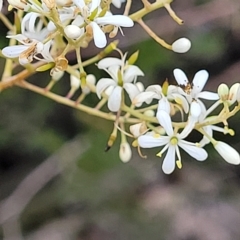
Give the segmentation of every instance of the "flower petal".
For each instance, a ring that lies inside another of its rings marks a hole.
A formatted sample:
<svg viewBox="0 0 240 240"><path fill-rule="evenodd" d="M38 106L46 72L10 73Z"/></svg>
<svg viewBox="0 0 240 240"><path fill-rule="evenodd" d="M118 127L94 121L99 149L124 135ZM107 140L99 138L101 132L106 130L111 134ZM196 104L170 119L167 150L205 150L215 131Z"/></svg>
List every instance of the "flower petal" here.
<svg viewBox="0 0 240 240"><path fill-rule="evenodd" d="M16 45L14 46L9 46L2 49L2 54L7 57L10 58L14 58L19 57L19 56L21 53L29 48L29 46L21 45Z"/></svg>
<svg viewBox="0 0 240 240"><path fill-rule="evenodd" d="M216 93L211 92L207 91L203 91L197 94L197 98L200 98L210 100L217 100L219 99L219 95Z"/></svg>
<svg viewBox="0 0 240 240"><path fill-rule="evenodd" d="M140 147L145 148L152 148L161 146L166 145L169 141L169 137L163 136L153 137L155 136L149 135L143 135L138 138L138 143Z"/></svg>
<svg viewBox="0 0 240 240"><path fill-rule="evenodd" d="M101 98L101 96L102 92L108 88L110 86L116 86L116 82L112 79L108 78L104 78L100 79L97 83L96 88L96 92L98 97Z"/></svg>
<svg viewBox="0 0 240 240"><path fill-rule="evenodd" d="M206 160L206 159L208 156L208 154L205 149L204 149L200 147L194 146L196 145L192 143L184 140L179 140L178 145L186 152L191 156L197 160L200 161Z"/></svg>
<svg viewBox="0 0 240 240"><path fill-rule="evenodd" d="M128 83L133 81L136 77L137 76L144 76L144 74L140 68L134 65L132 65L128 67L124 73L123 80L124 78L124 82L128 82Z"/></svg>
<svg viewBox="0 0 240 240"><path fill-rule="evenodd" d="M106 46L107 42L105 34L98 25L97 23L93 22L90 23L90 24L92 28L93 32L93 36L95 45L99 48L102 48Z"/></svg>
<svg viewBox="0 0 240 240"><path fill-rule="evenodd" d="M172 124L170 116L166 111L162 110L161 110L157 112L157 118L160 124L165 130L168 136L172 136L173 135L173 131Z"/></svg>
<svg viewBox="0 0 240 240"><path fill-rule="evenodd" d="M73 2L77 7L81 9L85 6L86 6L85 1L83 0L73 0Z"/></svg>
<svg viewBox="0 0 240 240"><path fill-rule="evenodd" d="M92 2L90 12L92 12L100 6L101 0L92 0Z"/></svg>
<svg viewBox="0 0 240 240"><path fill-rule="evenodd" d="M166 155L163 161L162 169L165 174L169 174L173 172L175 168L175 146L171 145L170 144Z"/></svg>
<svg viewBox="0 0 240 240"><path fill-rule="evenodd" d="M120 109L122 96L122 88L120 86L116 86L110 95L108 101L108 107L110 111L115 112L116 112Z"/></svg>
<svg viewBox="0 0 240 240"><path fill-rule="evenodd" d="M158 103L158 107L157 111L160 112L158 111L162 110L168 113L169 114L170 114L170 110L171 110L170 104L166 97L162 97L159 101Z"/></svg>
<svg viewBox="0 0 240 240"><path fill-rule="evenodd" d="M130 83L124 83L123 87L127 92L132 102L134 98L134 97L138 95L140 92L138 88L134 84Z"/></svg>
<svg viewBox="0 0 240 240"><path fill-rule="evenodd" d="M109 58L105 58L99 61L97 65L99 69L103 69L108 68L111 66L115 65L120 66L122 65L122 61L121 59L112 57L107 57Z"/></svg>
<svg viewBox="0 0 240 240"><path fill-rule="evenodd" d="M207 71L205 70L201 70L197 72L194 77L192 83L193 85L193 89L194 93L200 93L205 85L208 79L209 75Z"/></svg>
<svg viewBox="0 0 240 240"><path fill-rule="evenodd" d="M159 99L160 97L160 96L153 92L143 92L139 94L134 98L132 103L137 106L142 106L140 105L144 102L150 103L152 100L152 99L156 98L154 99Z"/></svg>
<svg viewBox="0 0 240 240"><path fill-rule="evenodd" d="M103 17L95 18L95 22L98 24L103 25L111 24L110 25L126 27L131 27L135 24L134 23L128 16L118 15L110 15L112 16L107 16Z"/></svg>
<svg viewBox="0 0 240 240"><path fill-rule="evenodd" d="M180 85L187 86L187 85L189 82L187 77L184 72L180 69L174 69L173 73L176 80L179 86Z"/></svg>

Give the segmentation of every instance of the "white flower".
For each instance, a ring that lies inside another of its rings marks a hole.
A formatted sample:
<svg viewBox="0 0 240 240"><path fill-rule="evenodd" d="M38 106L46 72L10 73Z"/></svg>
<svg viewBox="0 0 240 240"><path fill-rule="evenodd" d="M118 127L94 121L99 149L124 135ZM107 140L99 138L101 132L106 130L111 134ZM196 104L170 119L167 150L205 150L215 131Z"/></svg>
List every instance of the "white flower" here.
<svg viewBox="0 0 240 240"><path fill-rule="evenodd" d="M186 97L186 98L191 105L193 101L193 100L199 104L201 108L201 112L203 116L204 115L206 111L205 105L204 104L200 99L200 98L210 100L218 100L219 98L218 94L216 93L211 92L207 91L202 91L202 90L206 83L208 79L209 75L207 71L205 70L201 70L196 73L191 84L188 80L188 79L185 74L181 69L174 69L173 73L176 80L178 84L181 88L179 86L179 93Z"/></svg>
<svg viewBox="0 0 240 240"><path fill-rule="evenodd" d="M33 58L44 61L49 62L53 61L53 60L49 51L51 43L51 41L48 42L44 44L40 42L35 39L30 39L25 36L21 34L17 34L19 35L10 36L6 36L9 38L13 38L19 41L23 45L19 45L9 46L2 49L2 54L7 57L10 58L14 58L19 57L19 63L22 65L32 62ZM41 54L43 58L39 58L36 54Z"/></svg>
<svg viewBox="0 0 240 240"><path fill-rule="evenodd" d="M122 99L123 89L125 89L129 96L132 101L137 94L141 93L140 92L138 88L135 83L134 83L138 75L139 76L143 76L144 74L137 66L133 65L122 65L124 61L119 61L119 65L115 65L115 64L109 67L107 64L105 69L103 65L102 60L101 60L98 65L100 66L100 69L104 69L111 77L112 78L103 78L99 80L96 86L96 92L99 98L101 98L102 91L103 92L105 92L108 96L109 94L108 102L108 106L109 110L113 112L117 112L120 108ZM122 58L125 59L125 56ZM103 62L107 62L109 61L105 61Z"/></svg>
<svg viewBox="0 0 240 240"><path fill-rule="evenodd" d="M133 101L133 104L139 107L144 102L148 103L148 104L154 99L159 99L159 105L158 109L164 109L164 107L167 112L170 112L170 106L169 101L176 100L174 101L181 105L186 113L189 111L189 105L185 98L178 92L178 87L171 85L168 86L166 96L165 95L161 86L159 85L152 85L148 87L147 87L145 91L136 96Z"/></svg>
<svg viewBox="0 0 240 240"><path fill-rule="evenodd" d="M196 73L193 79L192 83L193 84L189 83L188 79L185 74L181 69L174 69L173 74L174 72L174 76L178 84L179 85L184 87L183 91L184 89L185 94L184 94L189 102L190 103L191 103L193 99L197 100L200 98L210 100L218 100L219 98L218 94L206 91L202 91L202 90L206 83L208 79L209 75L207 71L205 70L201 70Z"/></svg>
<svg viewBox="0 0 240 240"><path fill-rule="evenodd" d="M101 28L103 26L108 25L112 25L116 27L132 27L134 24L132 20L128 16L120 15L113 15L109 12L106 12L103 17L102 14L102 10L100 7L101 0L92 0L92 2L88 4L87 4L82 0L73 0L74 4L80 9L81 13L82 16L86 24L91 27L93 36L94 42L97 47L102 48L106 46L107 42L106 38L105 33Z"/></svg>
<svg viewBox="0 0 240 240"><path fill-rule="evenodd" d="M29 12L31 13L27 13L23 18L21 22L21 34L30 39L35 39L39 41L43 41L48 35L50 33L46 27L41 17L41 14L33 12Z"/></svg>
<svg viewBox="0 0 240 240"><path fill-rule="evenodd" d="M223 142L219 141L214 145L215 148L218 152L224 159L226 161L231 164L238 165L240 164L240 156L238 152L233 148L229 145Z"/></svg>
<svg viewBox="0 0 240 240"><path fill-rule="evenodd" d="M206 159L208 155L206 151L202 148L196 146L196 144L183 140L186 136L186 132L183 130L180 134L174 133L171 121L170 115L161 109L157 114L157 118L162 127L166 130L167 136L153 135L148 135L140 136L138 139L139 146L143 148L151 148L155 147L164 146L163 148L157 155L161 157L164 152L168 150L163 162L162 168L164 173L169 174L173 172L175 168L175 155L177 155L177 161L181 163L181 157L179 147L181 148L191 156L197 160L202 161Z"/></svg>

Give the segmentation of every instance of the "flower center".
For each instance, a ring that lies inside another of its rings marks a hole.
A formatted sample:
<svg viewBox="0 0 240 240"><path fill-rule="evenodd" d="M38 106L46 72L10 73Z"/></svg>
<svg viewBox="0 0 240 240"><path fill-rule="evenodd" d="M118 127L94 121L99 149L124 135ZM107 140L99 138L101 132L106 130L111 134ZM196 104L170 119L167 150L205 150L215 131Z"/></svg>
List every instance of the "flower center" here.
<svg viewBox="0 0 240 240"><path fill-rule="evenodd" d="M177 145L178 141L177 137L172 137L170 141L171 144L173 145Z"/></svg>

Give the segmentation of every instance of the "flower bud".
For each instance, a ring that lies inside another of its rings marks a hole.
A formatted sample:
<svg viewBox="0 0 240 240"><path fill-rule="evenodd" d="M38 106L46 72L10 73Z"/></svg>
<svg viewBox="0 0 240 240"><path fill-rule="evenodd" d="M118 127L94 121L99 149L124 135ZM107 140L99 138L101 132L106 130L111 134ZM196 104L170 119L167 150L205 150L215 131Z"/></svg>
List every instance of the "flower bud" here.
<svg viewBox="0 0 240 240"><path fill-rule="evenodd" d="M64 73L64 71L53 71L51 75L53 80L56 81L60 80L62 77Z"/></svg>
<svg viewBox="0 0 240 240"><path fill-rule="evenodd" d="M78 26L74 25L69 25L65 27L64 30L65 33L68 38L75 39L79 38L82 34L82 32L80 28Z"/></svg>
<svg viewBox="0 0 240 240"><path fill-rule="evenodd" d="M220 98L222 101L226 101L228 98L229 93L229 89L227 85L223 83L219 85L218 90L218 94Z"/></svg>
<svg viewBox="0 0 240 240"><path fill-rule="evenodd" d="M120 144L119 156L122 162L126 163L126 162L130 161L131 157L132 157L132 153L131 148L129 144L130 143L124 142Z"/></svg>
<svg viewBox="0 0 240 240"><path fill-rule="evenodd" d="M191 47L191 43L189 39L185 38L181 38L177 40L172 44L172 50L177 53L184 53L188 51Z"/></svg>
<svg viewBox="0 0 240 240"><path fill-rule="evenodd" d="M218 152L223 158L225 161L231 164L237 165L240 164L240 156L238 152L233 148L229 145L223 142L219 141L214 146L215 148Z"/></svg>
<svg viewBox="0 0 240 240"><path fill-rule="evenodd" d="M229 92L228 103L230 105L234 104L236 102L237 98L238 91L240 84L238 83L236 83L232 85Z"/></svg>
<svg viewBox="0 0 240 240"><path fill-rule="evenodd" d="M144 114L146 116L150 117L154 117L155 116L155 112L154 111L149 109L149 110L144 111L143 115Z"/></svg>
<svg viewBox="0 0 240 240"><path fill-rule="evenodd" d="M70 82L71 88L78 89L80 86L80 79L74 76L75 75L70 75Z"/></svg>

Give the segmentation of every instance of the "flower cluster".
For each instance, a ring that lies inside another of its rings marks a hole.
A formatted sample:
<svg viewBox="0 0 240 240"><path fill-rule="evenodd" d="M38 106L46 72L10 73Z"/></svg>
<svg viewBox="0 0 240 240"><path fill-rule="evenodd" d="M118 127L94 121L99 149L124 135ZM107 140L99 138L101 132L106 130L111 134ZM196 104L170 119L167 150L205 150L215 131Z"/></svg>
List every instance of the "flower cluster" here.
<svg viewBox="0 0 240 240"><path fill-rule="evenodd" d="M179 24L184 23L170 7L170 0L150 2L146 0L142 0L143 8L135 12L130 12L132 0L101 0L8 0L10 10L18 11L12 24L5 18L5 24L9 29L7 37L10 41L8 46L2 49L2 54L7 59L3 75L3 79L0 83L0 90L14 85L25 88L94 116L106 119L113 122L113 129L108 140L106 150L111 148L120 133L121 141L119 149L119 157L124 162L128 162L132 156L132 147L137 148L139 155L143 157L141 148L149 148L162 147L156 154L159 158L165 154L162 166L163 171L167 174L172 173L176 166L181 169L182 165L181 149L200 162L208 159L208 153L204 147L211 143L218 153L228 162L232 164L240 164L240 154L228 144L214 138L214 131L234 135L234 131L228 127L228 119L236 114L240 109L240 84L236 83L229 89L226 84L221 84L216 92L202 91L209 77L207 70L201 70L196 73L192 81L189 81L184 72L178 68L172 70L177 84L170 86L167 80L161 85L151 85L146 87L139 81L146 75L136 64L138 57L138 51L129 56L123 53L118 47L118 41L110 41L110 39L116 37L119 32L123 34L122 27L133 27L136 22L157 42L167 49L177 53L186 53L191 47L191 43L186 37L182 37L169 44L155 34L143 21L143 17L152 11L164 7L172 18ZM31 74L50 70L50 80L47 86L43 88L30 83L25 80ZM64 96L52 91L55 84L59 83L65 74L69 76L68 91ZM109 76L98 79L91 72L87 72L86 67L93 64L100 70L104 70ZM90 49L92 41L95 49L100 49L99 53L86 59L82 57L82 49ZM89 107L84 100L92 93L98 101L94 107ZM198 142L191 142L188 137L193 131L197 131L203 136ZM21 65L25 68L14 76L13 71L17 65ZM122 14L114 14L113 9L121 11L123 4L125 8ZM108 55L114 52L120 54L120 58ZM212 103L210 107L205 102ZM132 139L132 146L128 141Z"/></svg>

